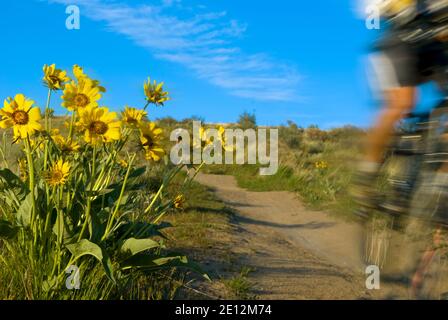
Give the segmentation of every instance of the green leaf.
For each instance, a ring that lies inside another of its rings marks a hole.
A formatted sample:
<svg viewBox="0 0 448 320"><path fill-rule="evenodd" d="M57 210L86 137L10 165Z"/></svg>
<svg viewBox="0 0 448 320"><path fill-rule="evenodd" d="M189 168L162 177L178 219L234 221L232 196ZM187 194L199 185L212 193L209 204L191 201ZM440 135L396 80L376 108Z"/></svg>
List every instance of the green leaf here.
<svg viewBox="0 0 448 320"><path fill-rule="evenodd" d="M6 168L1 170L0 171L0 177L3 178L10 187L19 187L21 188L25 186L24 184L19 177L10 170Z"/></svg>
<svg viewBox="0 0 448 320"><path fill-rule="evenodd" d="M168 256L163 257L159 255L145 254L139 254L130 258L123 262L121 266L123 270L135 268L142 268L152 270L166 269L169 268L178 267L190 269L190 270L202 275L206 279L210 281L211 280L208 274L202 270L198 264L189 261L187 257L182 255L172 254Z"/></svg>
<svg viewBox="0 0 448 320"><path fill-rule="evenodd" d="M146 170L146 166L142 166L144 167L141 167L131 171L129 175L129 178L135 178L140 176L144 174Z"/></svg>
<svg viewBox="0 0 448 320"><path fill-rule="evenodd" d="M110 213L109 213L105 210L103 210L97 213L96 210L92 212L91 213L91 220L89 224L89 230L91 235L90 239L94 242L99 242L101 238L104 234L106 226L106 224L102 222L106 220Z"/></svg>
<svg viewBox="0 0 448 320"><path fill-rule="evenodd" d="M49 212L46 214L52 214L52 218L56 214L56 218L52 229L54 234L65 243L72 243L77 240L77 235L73 230L73 226L69 218L68 220L67 215L65 211L60 211L58 212ZM53 221L53 219L50 220Z"/></svg>
<svg viewBox="0 0 448 320"><path fill-rule="evenodd" d="M53 276L53 277L44 281L43 280L42 286L42 290L47 293L55 289L58 283L58 279L57 276Z"/></svg>
<svg viewBox="0 0 448 320"><path fill-rule="evenodd" d="M22 202L17 212L16 213L16 218L19 224L23 226L28 226L30 223L32 210L33 202L32 193L29 193L26 197Z"/></svg>
<svg viewBox="0 0 448 320"><path fill-rule="evenodd" d="M135 255L141 252L152 249L161 247L160 243L151 239L139 239L131 238L126 240L125 240L120 248L120 252L126 257L130 257Z"/></svg>
<svg viewBox="0 0 448 320"><path fill-rule="evenodd" d="M81 257L85 255L90 255L94 257L102 263L104 269L106 274L111 281L115 282L111 261L109 257L105 251L101 247L94 243L86 239L84 239L77 243L66 245L67 249L71 252L74 257L75 261Z"/></svg>
<svg viewBox="0 0 448 320"><path fill-rule="evenodd" d="M9 239L13 238L17 233L18 232L18 228L14 226L9 222L5 220L0 220L0 238Z"/></svg>
<svg viewBox="0 0 448 320"><path fill-rule="evenodd" d="M24 199L26 195L27 191L26 185L22 182L18 176L14 174L11 170L7 169L2 169L0 172L0 198L6 202L10 206L16 209L18 206L18 202Z"/></svg>
<svg viewBox="0 0 448 320"><path fill-rule="evenodd" d="M167 222L163 222L157 225L144 222L129 222L121 224L117 231L118 236L126 234L131 237L136 237L137 233L139 235L138 239L144 239L152 237L159 236L166 239L166 237L160 230L173 227L171 226L173 225Z"/></svg>

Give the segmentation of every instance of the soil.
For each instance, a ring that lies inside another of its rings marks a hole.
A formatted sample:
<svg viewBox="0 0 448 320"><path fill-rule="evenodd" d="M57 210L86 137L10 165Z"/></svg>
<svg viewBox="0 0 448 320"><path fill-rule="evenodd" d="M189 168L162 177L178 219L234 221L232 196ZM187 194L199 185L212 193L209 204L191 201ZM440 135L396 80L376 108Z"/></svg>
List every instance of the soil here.
<svg viewBox="0 0 448 320"><path fill-rule="evenodd" d="M251 192L238 187L234 176L199 174L196 180L209 188L235 212L232 221L233 226L231 234L226 236L226 249L236 265L247 266L253 270L248 277L254 285L250 292L258 299L284 299L288 300L307 299L361 299L406 298L406 288L402 285L381 283L381 290L367 290L365 268L362 262L360 245L363 229L359 224L342 221L324 212L308 210L293 192ZM222 298L219 293L223 291L222 284L215 284L214 294ZM213 267L220 270L215 260Z"/></svg>

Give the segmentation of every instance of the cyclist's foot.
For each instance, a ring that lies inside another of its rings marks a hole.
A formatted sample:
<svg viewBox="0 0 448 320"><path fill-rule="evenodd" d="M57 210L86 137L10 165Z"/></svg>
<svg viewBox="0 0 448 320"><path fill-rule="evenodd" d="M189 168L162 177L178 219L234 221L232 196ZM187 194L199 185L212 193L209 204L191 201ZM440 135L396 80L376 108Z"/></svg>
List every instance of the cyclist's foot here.
<svg viewBox="0 0 448 320"><path fill-rule="evenodd" d="M422 292L423 282L423 275L419 273L417 273L412 277L411 284L411 294L413 299L422 299L423 297L421 293Z"/></svg>
<svg viewBox="0 0 448 320"><path fill-rule="evenodd" d="M359 217L366 219L371 215L368 213L377 207L377 200L378 196L375 190L374 186L378 176L378 169L379 165L376 163L363 161L360 165L355 175L354 179L354 183L351 189L351 193L359 207L356 213Z"/></svg>

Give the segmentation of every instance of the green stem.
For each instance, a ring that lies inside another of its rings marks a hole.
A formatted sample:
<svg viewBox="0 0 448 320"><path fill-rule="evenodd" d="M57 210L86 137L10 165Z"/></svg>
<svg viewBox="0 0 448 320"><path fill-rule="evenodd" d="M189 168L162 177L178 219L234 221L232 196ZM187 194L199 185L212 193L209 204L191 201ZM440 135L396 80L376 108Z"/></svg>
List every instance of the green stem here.
<svg viewBox="0 0 448 320"><path fill-rule="evenodd" d="M153 206L158 198L162 192L164 188L164 184L162 184L157 193L154 197L152 201L145 211L144 214L145 212L145 214L150 212Z"/></svg>
<svg viewBox="0 0 448 320"><path fill-rule="evenodd" d="M62 209L62 207L63 186L62 185L58 187L57 194L57 210L58 218L57 216L58 227L57 225L58 233L57 241L58 245L58 264L57 268L59 274L61 265L62 260L61 257L62 253L63 231L64 219Z"/></svg>
<svg viewBox="0 0 448 320"><path fill-rule="evenodd" d="M31 227L33 231L34 235L34 244L36 243L37 239L37 234L35 229L35 225L37 218L36 202L35 195L35 184L34 165L32 155L31 153L30 142L29 136L28 135L25 141L26 153L29 171L29 186L32 199L32 204L31 223Z"/></svg>
<svg viewBox="0 0 448 320"><path fill-rule="evenodd" d="M71 141L73 134L73 129L75 118L75 111L73 111L71 117L70 125L69 129L69 133L68 140Z"/></svg>
<svg viewBox="0 0 448 320"><path fill-rule="evenodd" d="M115 152L111 152L113 153L110 153L103 166L99 174L97 179L97 183L94 185L94 189L97 190L101 184L101 183L103 179L104 173L106 169L106 167L108 167L110 162L115 159L116 155Z"/></svg>
<svg viewBox="0 0 448 320"><path fill-rule="evenodd" d="M93 146L92 155L92 170L90 180L90 187L89 194L87 198L87 205L85 219L82 229L79 236L78 241L80 241L83 237L85 230L90 219L91 204L93 196L92 194L94 187L96 164L96 145Z"/></svg>
<svg viewBox="0 0 448 320"><path fill-rule="evenodd" d="M49 135L49 121L48 116L50 103L51 97L51 92L52 92L49 88L48 92L46 105L45 110L45 130ZM44 160L44 170L47 170L48 152L48 140L45 141Z"/></svg>
<svg viewBox="0 0 448 320"><path fill-rule="evenodd" d="M8 168L9 166L6 160L5 154L3 150L3 147L0 146L0 153L3 159L4 164L5 168Z"/></svg>
<svg viewBox="0 0 448 320"><path fill-rule="evenodd" d="M45 111L45 130L48 131L49 127L49 121L48 117L50 102L51 98L51 94L52 92L50 88L48 91L46 106Z"/></svg>
<svg viewBox="0 0 448 320"><path fill-rule="evenodd" d="M107 226L103 236L102 240L106 239L115 218L119 210L121 203L122 198L124 194L128 179L132 166L134 160L136 156L135 153L131 158L129 162L128 168L126 173L120 193L115 209L107 224Z"/></svg>

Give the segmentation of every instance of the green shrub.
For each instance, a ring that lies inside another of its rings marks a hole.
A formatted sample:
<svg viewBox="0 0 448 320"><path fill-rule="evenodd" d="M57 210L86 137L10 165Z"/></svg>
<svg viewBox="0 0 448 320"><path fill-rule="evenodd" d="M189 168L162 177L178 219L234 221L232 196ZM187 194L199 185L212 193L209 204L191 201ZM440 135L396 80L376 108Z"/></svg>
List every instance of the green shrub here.
<svg viewBox="0 0 448 320"><path fill-rule="evenodd" d="M239 117L238 122L239 127L243 129L252 129L256 128L257 124L256 121L256 117L254 113L243 112Z"/></svg>

